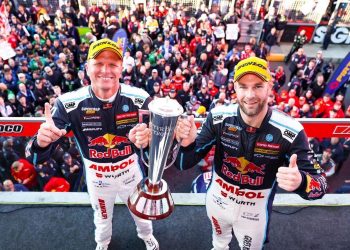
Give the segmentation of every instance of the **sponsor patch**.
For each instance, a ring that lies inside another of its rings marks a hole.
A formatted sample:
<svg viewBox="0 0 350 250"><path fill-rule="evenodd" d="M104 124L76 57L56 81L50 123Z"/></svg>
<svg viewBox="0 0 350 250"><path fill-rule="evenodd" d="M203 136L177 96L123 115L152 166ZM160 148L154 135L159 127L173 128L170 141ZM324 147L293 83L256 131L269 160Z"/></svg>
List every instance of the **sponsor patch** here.
<svg viewBox="0 0 350 250"><path fill-rule="evenodd" d="M116 115L116 119L119 120L124 119L133 118L137 117L137 112L130 112L128 113L120 114Z"/></svg>

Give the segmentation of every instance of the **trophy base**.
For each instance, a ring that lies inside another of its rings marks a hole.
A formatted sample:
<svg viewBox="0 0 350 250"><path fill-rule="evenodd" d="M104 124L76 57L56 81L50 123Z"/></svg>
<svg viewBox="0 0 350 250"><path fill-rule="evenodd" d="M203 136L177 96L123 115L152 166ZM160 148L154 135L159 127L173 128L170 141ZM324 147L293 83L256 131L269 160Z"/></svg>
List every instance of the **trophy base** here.
<svg viewBox="0 0 350 250"><path fill-rule="evenodd" d="M128 206L131 212L137 216L143 219L150 220L160 220L165 218L169 216L173 211L174 207L174 203L166 182L162 180L157 184L150 184L148 177L139 183L134 191L130 196L128 200Z"/></svg>

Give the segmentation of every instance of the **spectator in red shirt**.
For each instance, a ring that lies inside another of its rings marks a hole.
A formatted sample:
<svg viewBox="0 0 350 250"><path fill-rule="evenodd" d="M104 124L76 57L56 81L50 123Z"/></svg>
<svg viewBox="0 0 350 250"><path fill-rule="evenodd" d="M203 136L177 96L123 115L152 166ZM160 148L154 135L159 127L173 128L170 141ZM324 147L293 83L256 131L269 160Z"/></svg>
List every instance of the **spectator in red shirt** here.
<svg viewBox="0 0 350 250"><path fill-rule="evenodd" d="M49 181L44 187L44 191L47 192L69 192L70 188L70 185L68 181L61 177L52 177Z"/></svg>
<svg viewBox="0 0 350 250"><path fill-rule="evenodd" d="M182 72L180 68L177 68L175 72L175 76L173 76L171 81L177 91L182 89L183 84L186 80L184 76L183 77Z"/></svg>
<svg viewBox="0 0 350 250"><path fill-rule="evenodd" d="M169 93L171 89L176 89L174 84L172 83L170 79L166 79L162 84L161 87L162 93L163 91L163 96L167 96Z"/></svg>
<svg viewBox="0 0 350 250"><path fill-rule="evenodd" d="M36 187L38 183L36 178L37 176L34 166L24 159L20 159L16 161L11 165L11 174L18 183L25 185L28 189L32 189Z"/></svg>

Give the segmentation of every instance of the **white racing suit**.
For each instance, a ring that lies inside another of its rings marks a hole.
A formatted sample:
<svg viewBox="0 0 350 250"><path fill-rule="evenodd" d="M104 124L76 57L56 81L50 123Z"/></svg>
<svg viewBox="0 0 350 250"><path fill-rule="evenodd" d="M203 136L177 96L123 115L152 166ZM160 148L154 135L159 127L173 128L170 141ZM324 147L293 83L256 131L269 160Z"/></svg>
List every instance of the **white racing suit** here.
<svg viewBox="0 0 350 250"><path fill-rule="evenodd" d="M302 126L298 121L277 110L269 109L260 127L256 128L251 127L244 123L238 105L218 106L211 110L195 142L185 148L181 147L175 163L176 168L187 169L196 165L211 149L215 144L215 153L212 179L207 192L206 201L206 207L208 216L211 221L213 233L213 245L216 250L227 250L232 237L232 229L242 249L261 249L268 240L268 229L274 196L276 189L276 174L280 166L288 165L289 157L293 154L297 154L297 164L302 177L302 182L300 186L295 192L305 199L319 199L326 193L327 185L322 169L316 161Z"/></svg>
<svg viewBox="0 0 350 250"><path fill-rule="evenodd" d="M110 103L103 102L96 97L89 86L80 89L63 95L58 98L52 111L53 119L56 126L61 129L72 130L83 161L89 195L94 212L95 238L97 244L107 246L111 239L113 210L117 194L125 204L128 198L143 177L143 172L140 166L138 157L132 144L127 137L129 130L138 123L138 112L140 108L147 109L150 99L148 94L140 89L121 84L114 102ZM60 140L57 141L46 148L39 148L36 142L36 136L28 146L28 158L35 164L42 162L50 158ZM138 236L143 239L152 234L152 222L133 216L137 229Z"/></svg>

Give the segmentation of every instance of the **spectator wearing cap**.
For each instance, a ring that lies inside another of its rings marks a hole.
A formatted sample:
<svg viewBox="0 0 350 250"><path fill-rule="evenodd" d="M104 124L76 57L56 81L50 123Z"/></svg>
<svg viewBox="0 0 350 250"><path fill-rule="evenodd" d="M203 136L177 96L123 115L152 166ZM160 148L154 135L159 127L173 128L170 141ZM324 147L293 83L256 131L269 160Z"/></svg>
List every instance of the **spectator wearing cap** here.
<svg viewBox="0 0 350 250"><path fill-rule="evenodd" d="M320 161L320 165L323 170L324 170L326 177L330 177L331 176L336 172L336 168L337 166L333 159L332 158L332 149L330 148L326 148L322 153L321 159Z"/></svg>
<svg viewBox="0 0 350 250"><path fill-rule="evenodd" d="M181 106L183 105L182 102L181 98L179 96L178 98L177 91L175 88L173 88L169 91L168 96L171 98L169 99L173 99L177 101Z"/></svg>
<svg viewBox="0 0 350 250"><path fill-rule="evenodd" d="M6 192L24 192L29 191L23 184L19 184L19 183L14 184L12 180L8 179L6 180L4 180L3 185L3 190Z"/></svg>
<svg viewBox="0 0 350 250"><path fill-rule="evenodd" d="M25 186L29 189L32 190L37 186L37 178L36 180L37 174L33 165L26 160L21 158L16 161L13 162L11 166L11 174L16 181L17 182L24 185Z"/></svg>
<svg viewBox="0 0 350 250"><path fill-rule="evenodd" d="M332 137L330 138L326 138L322 140L320 146L321 146L321 150L324 151L327 149L330 149L332 154L332 158L337 165L339 165L345 160L344 158L344 154L343 139L336 137Z"/></svg>
<svg viewBox="0 0 350 250"><path fill-rule="evenodd" d="M147 92L150 93L152 91L154 83L157 82L160 84L162 83L162 81L160 77L159 78L157 69L153 69L150 77L149 77L147 81L146 88Z"/></svg>
<svg viewBox="0 0 350 250"><path fill-rule="evenodd" d="M58 166L56 161L53 159L49 159L49 160L40 164L34 165L34 167L38 175L38 177L37 179L41 190L43 190L44 186L48 183L51 178L58 175L58 173L57 171L59 166Z"/></svg>
<svg viewBox="0 0 350 250"><path fill-rule="evenodd" d="M69 182L70 186L70 191L74 191L72 192L78 191L79 183L82 176L83 169L79 161L73 159L71 155L67 152L63 155L63 162L61 165L61 171L65 179Z"/></svg>
<svg viewBox="0 0 350 250"><path fill-rule="evenodd" d="M11 108L13 112L12 115L13 117L17 117L19 116L18 111L18 103L16 102L16 98L14 94L11 92L9 92L7 96L8 104Z"/></svg>
<svg viewBox="0 0 350 250"><path fill-rule="evenodd" d="M210 105L211 101L211 97L208 91L208 87L207 84L202 84L201 88L196 94L197 99L200 103L200 104L206 108L206 110L209 110Z"/></svg>
<svg viewBox="0 0 350 250"><path fill-rule="evenodd" d="M28 90L33 90L35 86L34 85L33 81L27 79L27 78L26 74L22 73L18 73L18 81L17 83L18 85L22 83L23 84L25 85Z"/></svg>
<svg viewBox="0 0 350 250"><path fill-rule="evenodd" d="M163 36L160 32L157 36L157 39L153 42L153 46L154 50L158 50L161 51L161 47L164 43Z"/></svg>
<svg viewBox="0 0 350 250"><path fill-rule="evenodd" d="M154 82L153 87L154 88L150 91L149 95L150 93L150 96L154 98L155 97L161 97L165 96L163 94L163 90L162 92L161 86L158 82Z"/></svg>

